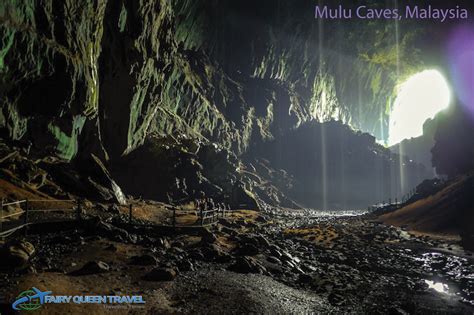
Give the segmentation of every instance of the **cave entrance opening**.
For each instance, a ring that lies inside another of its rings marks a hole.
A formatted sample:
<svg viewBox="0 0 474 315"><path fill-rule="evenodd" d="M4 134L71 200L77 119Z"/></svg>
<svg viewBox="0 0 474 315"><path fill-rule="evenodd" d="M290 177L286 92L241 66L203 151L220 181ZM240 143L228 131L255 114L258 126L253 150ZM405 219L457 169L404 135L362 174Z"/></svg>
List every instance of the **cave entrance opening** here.
<svg viewBox="0 0 474 315"><path fill-rule="evenodd" d="M404 82L399 87L396 99L390 115L388 145L392 146L404 140L421 136L423 133L423 125L426 120L432 118L439 112L445 109L449 106L451 95L450 89L446 79L438 70L425 70L410 77Z"/></svg>

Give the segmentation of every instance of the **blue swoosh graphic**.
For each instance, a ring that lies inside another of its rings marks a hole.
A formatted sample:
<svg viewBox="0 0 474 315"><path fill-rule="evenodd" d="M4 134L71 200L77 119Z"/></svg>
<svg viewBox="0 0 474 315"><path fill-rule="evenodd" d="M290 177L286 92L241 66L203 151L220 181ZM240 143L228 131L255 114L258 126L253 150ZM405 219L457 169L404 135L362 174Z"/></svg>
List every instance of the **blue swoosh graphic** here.
<svg viewBox="0 0 474 315"><path fill-rule="evenodd" d="M34 287L32 287L32 290L37 294L30 296L26 296L16 300L12 305L12 308L15 310L21 310L21 309L17 307L19 305L25 302L30 301L33 299L38 298L40 299L40 304L44 304L44 297L52 293L52 291L47 291L43 292L38 289Z"/></svg>

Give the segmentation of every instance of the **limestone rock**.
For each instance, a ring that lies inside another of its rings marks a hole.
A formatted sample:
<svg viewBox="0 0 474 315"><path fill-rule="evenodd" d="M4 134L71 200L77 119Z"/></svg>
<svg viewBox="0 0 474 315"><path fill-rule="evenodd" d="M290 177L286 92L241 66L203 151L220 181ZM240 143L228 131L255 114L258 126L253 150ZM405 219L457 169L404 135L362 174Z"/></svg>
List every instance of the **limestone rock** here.
<svg viewBox="0 0 474 315"><path fill-rule="evenodd" d="M173 281L177 274L176 270L175 270L171 268L156 268L147 273L144 277L144 279L150 281Z"/></svg>
<svg viewBox="0 0 474 315"><path fill-rule="evenodd" d="M244 257L238 257L235 263L230 266L229 266L228 270L233 271L239 273L262 273L266 272L266 270L255 258L249 257Z"/></svg>
<svg viewBox="0 0 474 315"><path fill-rule="evenodd" d="M0 250L0 257L3 257L0 261L0 269L13 270L17 270L26 268L28 264L31 257L35 254L35 250L34 246L30 243L26 241L21 240L19 241L12 241L5 244Z"/></svg>
<svg viewBox="0 0 474 315"><path fill-rule="evenodd" d="M79 269L71 272L70 275L77 276L89 275L94 274L98 274L108 272L110 268L109 265L104 262L100 261L90 261L84 265Z"/></svg>
<svg viewBox="0 0 474 315"><path fill-rule="evenodd" d="M154 256L146 254L142 255L132 256L130 259L130 264L134 265L147 266L151 265L155 265L157 264L157 260Z"/></svg>

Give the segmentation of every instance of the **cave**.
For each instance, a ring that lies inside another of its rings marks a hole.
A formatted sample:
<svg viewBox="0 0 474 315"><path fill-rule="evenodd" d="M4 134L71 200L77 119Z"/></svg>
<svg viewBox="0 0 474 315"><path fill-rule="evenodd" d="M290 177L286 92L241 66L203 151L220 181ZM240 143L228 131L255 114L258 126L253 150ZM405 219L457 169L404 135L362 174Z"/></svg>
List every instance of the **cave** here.
<svg viewBox="0 0 474 315"><path fill-rule="evenodd" d="M438 0L361 1L205 0L34 0L30 1L0 1L0 287L0 314L37 310L49 313L117 312L156 314L183 313L239 313L471 314L474 309L474 201L474 146L471 138L474 131L474 5L467 0L448 3Z"/></svg>

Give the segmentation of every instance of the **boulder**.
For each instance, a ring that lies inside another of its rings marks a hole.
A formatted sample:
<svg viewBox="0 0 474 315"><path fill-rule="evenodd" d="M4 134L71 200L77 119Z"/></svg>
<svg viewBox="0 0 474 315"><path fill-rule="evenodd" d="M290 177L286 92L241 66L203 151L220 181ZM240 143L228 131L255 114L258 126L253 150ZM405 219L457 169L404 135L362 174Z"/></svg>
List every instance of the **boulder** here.
<svg viewBox="0 0 474 315"><path fill-rule="evenodd" d="M242 274L251 273L262 273L266 272L266 269L255 259L251 257L244 257L246 256L237 258L236 262L228 267L228 270L239 273L244 273Z"/></svg>
<svg viewBox="0 0 474 315"><path fill-rule="evenodd" d="M119 205L115 204L111 204L108 208L107 210L108 212L114 214L118 214L116 215L120 214L120 210Z"/></svg>
<svg viewBox="0 0 474 315"><path fill-rule="evenodd" d="M142 255L132 256L130 259L130 263L131 265L148 266L153 266L157 264L157 260L154 256L147 254Z"/></svg>
<svg viewBox="0 0 474 315"><path fill-rule="evenodd" d="M281 263L281 261L277 258L274 256L268 256L267 259L267 261L271 263L280 265Z"/></svg>
<svg viewBox="0 0 474 315"><path fill-rule="evenodd" d="M313 279L310 275L306 274L302 273L304 274L299 274L297 282L301 284L307 284L312 282L313 280Z"/></svg>
<svg viewBox="0 0 474 315"><path fill-rule="evenodd" d="M87 275L104 273L110 270L109 265L104 262L100 261L90 261L84 265L79 269L71 272L70 275L77 276Z"/></svg>
<svg viewBox="0 0 474 315"><path fill-rule="evenodd" d="M136 235L132 235L130 234L125 230L117 227L109 223L104 222L102 221L98 221L93 227L96 233L103 236L113 240L120 241L118 242L128 241L132 242L132 243L136 241Z"/></svg>
<svg viewBox="0 0 474 315"><path fill-rule="evenodd" d="M144 280L151 281L172 281L176 277L177 273L175 269L171 268L154 268L148 273L144 276Z"/></svg>
<svg viewBox="0 0 474 315"><path fill-rule="evenodd" d="M329 294L328 299L331 305L336 306L342 306L345 302L345 300L344 295L338 292L333 292Z"/></svg>
<svg viewBox="0 0 474 315"><path fill-rule="evenodd" d="M222 251L220 247L214 244L211 244L207 246L202 248L201 252L203 256L206 261L212 261L220 263L224 263L230 261L231 259L230 255L223 251Z"/></svg>
<svg viewBox="0 0 474 315"><path fill-rule="evenodd" d="M191 261L187 259L182 259L184 260L180 260L177 265L179 271L184 272L189 271L193 271L195 270L194 265Z"/></svg>
<svg viewBox="0 0 474 315"><path fill-rule="evenodd" d="M211 243L215 243L217 240L217 238L215 234L210 231L206 229L204 229L202 233L202 235L201 242L207 244Z"/></svg>
<svg viewBox="0 0 474 315"><path fill-rule="evenodd" d="M105 246L105 250L115 252L119 249L113 244L109 244L106 248Z"/></svg>
<svg viewBox="0 0 474 315"><path fill-rule="evenodd" d="M231 207L234 209L245 209L260 210L259 206L254 194L248 190L242 182L237 181L232 188L231 203Z"/></svg>
<svg viewBox="0 0 474 315"><path fill-rule="evenodd" d="M19 270L23 269L27 267L31 257L35 254L35 250L34 246L30 243L26 241L22 240L17 240L6 243L0 250L0 269L7 270Z"/></svg>
<svg viewBox="0 0 474 315"><path fill-rule="evenodd" d="M236 252L237 255L244 256L254 256L259 254L260 252L260 251L258 247L252 244L245 243L240 245Z"/></svg>

